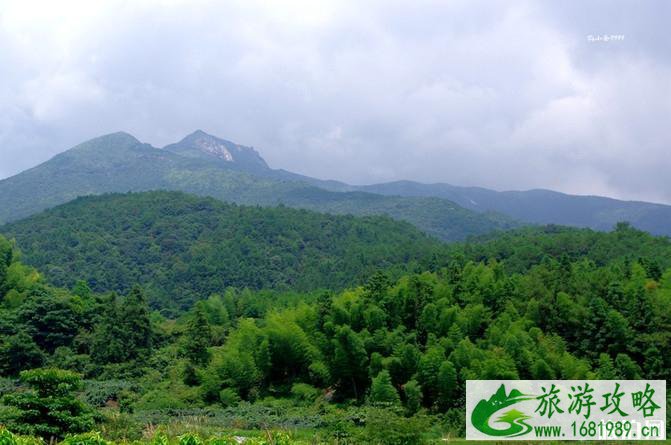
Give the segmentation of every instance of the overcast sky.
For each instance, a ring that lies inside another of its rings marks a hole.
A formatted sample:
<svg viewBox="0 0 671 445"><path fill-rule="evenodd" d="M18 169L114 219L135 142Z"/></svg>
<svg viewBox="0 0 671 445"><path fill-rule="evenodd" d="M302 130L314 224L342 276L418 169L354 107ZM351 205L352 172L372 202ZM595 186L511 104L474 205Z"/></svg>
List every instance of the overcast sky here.
<svg viewBox="0 0 671 445"><path fill-rule="evenodd" d="M287 0L193 1L0 1L0 178L13 175L89 138L122 129L155 146L163 146L198 128L241 144L254 146L272 167L360 184L402 179L506 189L550 188L571 193L671 202L671 1L446 1ZM604 36L622 36L610 41L598 41Z"/></svg>

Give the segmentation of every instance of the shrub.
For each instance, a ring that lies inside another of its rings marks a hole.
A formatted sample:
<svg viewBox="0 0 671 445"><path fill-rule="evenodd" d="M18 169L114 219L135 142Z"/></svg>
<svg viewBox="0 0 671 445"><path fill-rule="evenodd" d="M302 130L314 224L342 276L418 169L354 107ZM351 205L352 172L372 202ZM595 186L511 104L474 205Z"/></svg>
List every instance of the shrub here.
<svg viewBox="0 0 671 445"><path fill-rule="evenodd" d="M0 445L15 445L17 444L16 437L9 431L3 428L0 428Z"/></svg>
<svg viewBox="0 0 671 445"><path fill-rule="evenodd" d="M204 445L203 440L196 434L187 433L179 437L179 445Z"/></svg>
<svg viewBox="0 0 671 445"><path fill-rule="evenodd" d="M28 436L19 436L12 433L6 429L0 426L0 445L44 445L44 441L40 438Z"/></svg>
<svg viewBox="0 0 671 445"><path fill-rule="evenodd" d="M80 381L79 375L72 372L58 369L37 369L21 372L20 380L32 388L28 391L15 393L4 397L4 404L15 408L16 413L10 424L14 430L24 434L36 435L46 439L61 438L66 434L90 431L94 424L94 414L90 407L77 399L72 393L79 387Z"/></svg>
<svg viewBox="0 0 671 445"><path fill-rule="evenodd" d="M385 370L383 370L372 380L370 392L369 401L372 405L379 406L387 406L398 405L400 401L398 393L392 384L391 378L389 372Z"/></svg>
<svg viewBox="0 0 671 445"><path fill-rule="evenodd" d="M151 444L152 445L169 445L169 440L165 433L157 433L153 438Z"/></svg>
<svg viewBox="0 0 671 445"><path fill-rule="evenodd" d="M427 443L423 435L428 427L428 422L422 417L416 416L411 418L407 418L398 415L391 410L377 409L369 409L367 415L363 441L365 443L372 443L382 445L421 445Z"/></svg>
<svg viewBox="0 0 671 445"><path fill-rule="evenodd" d="M178 396L175 392L168 389L156 389L149 391L140 398L135 404L135 409L142 410L154 410L175 409L186 408L187 404L182 400Z"/></svg>
<svg viewBox="0 0 671 445"><path fill-rule="evenodd" d="M420 409L422 401L422 391L421 387L416 380L411 380L404 385L403 386L403 390L405 395L406 403L406 409L409 415L413 415Z"/></svg>
<svg viewBox="0 0 671 445"><path fill-rule="evenodd" d="M136 439L141 439L146 423L141 422L124 412L109 411L105 413L104 422L100 426L100 428L107 439L115 442Z"/></svg>
<svg viewBox="0 0 671 445"><path fill-rule="evenodd" d="M112 445L102 437L99 432L90 432L86 433L66 436L60 445Z"/></svg>
<svg viewBox="0 0 671 445"><path fill-rule="evenodd" d="M239 395L234 389L230 388L226 388L221 390L219 396L222 406L227 407L237 406L241 400Z"/></svg>
<svg viewBox="0 0 671 445"><path fill-rule="evenodd" d="M320 394L320 390L308 384L302 383L295 383L291 388L291 393L295 400L299 402L306 403L312 403L318 398Z"/></svg>
<svg viewBox="0 0 671 445"><path fill-rule="evenodd" d="M445 427L451 437L464 437L465 435L466 416L464 408L452 408L445 413L444 422Z"/></svg>
<svg viewBox="0 0 671 445"><path fill-rule="evenodd" d="M83 397L85 402L95 407L103 407L111 400L119 402L123 393L132 390L133 386L130 382L122 380L108 380L106 381L86 381Z"/></svg>

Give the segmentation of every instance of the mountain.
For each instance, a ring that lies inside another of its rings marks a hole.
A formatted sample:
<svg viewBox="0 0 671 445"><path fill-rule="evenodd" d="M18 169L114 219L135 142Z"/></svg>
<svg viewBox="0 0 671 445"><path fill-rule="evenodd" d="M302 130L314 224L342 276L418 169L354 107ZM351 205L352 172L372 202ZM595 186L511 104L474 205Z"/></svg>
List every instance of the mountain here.
<svg viewBox="0 0 671 445"><path fill-rule="evenodd" d="M70 287L78 280L86 280L95 291L116 291L124 293L135 283L141 283L158 307L188 308L196 299L224 290L230 286L239 288L310 290L321 288L335 289L357 284L378 269L404 270L428 261L445 250L446 245L426 235L411 225L381 216L366 217L338 216L282 207L241 206L177 192L150 192L84 197L0 228L0 233L16 240L24 261L42 270L50 283Z"/></svg>
<svg viewBox="0 0 671 445"><path fill-rule="evenodd" d="M215 160L220 162L222 166L238 169L244 171L265 173L270 169L259 153L252 148L236 144L232 142L215 137L206 133L201 130L197 130L177 143L166 146L164 150L186 157L198 159L203 159L211 161Z"/></svg>
<svg viewBox="0 0 671 445"><path fill-rule="evenodd" d="M510 218L499 215L474 212L442 198L384 196L361 191L343 192L327 190L346 186L334 181L322 181L280 170L271 169L254 149L217 138L199 130L178 142L160 149L141 142L127 133L116 133L92 139L56 156L45 163L12 177L0 181L0 223L14 221L81 196L117 192L161 190L180 191L237 203L270 206L281 204L293 207L325 212L360 215L385 214L399 220L406 221L439 238L452 241L497 230L502 230L519 225Z"/></svg>
<svg viewBox="0 0 671 445"><path fill-rule="evenodd" d="M467 209L479 212L498 212L520 221L537 224L556 224L579 227L584 227L602 231L612 229L618 222L627 221L637 228L658 235L671 236L671 206L646 202L618 200L604 197L570 195L549 190L509 191L500 192L478 187L462 187L445 184L424 184L411 181L399 181L360 187L356 188L362 191L390 196L421 197L437 197L452 201Z"/></svg>
<svg viewBox="0 0 671 445"><path fill-rule="evenodd" d="M175 143L159 149L141 142L127 133L115 133L87 141L38 166L0 182L0 223L14 221L81 196L114 192L160 190L175 190L242 204L273 206L280 204L323 212L360 215L382 214L413 224L427 233L447 241L463 240L469 236L509 229L524 224L556 224L610 231L619 221L628 221L635 227L657 235L671 236L671 206L651 203L619 200L595 196L574 196L547 190L513 191L500 192L478 187L462 187L445 184L425 184L409 181L401 181L363 186L355 186L336 181L322 180L270 167L255 149L219 138L198 130Z"/></svg>
<svg viewBox="0 0 671 445"><path fill-rule="evenodd" d="M79 196L107 192L150 189L161 185L163 177L185 163L182 158L170 152L158 150L147 144L142 143L127 133L120 132L90 140L54 157L46 162L12 177L0 181L0 222L15 220L36 213L41 210L69 201Z"/></svg>

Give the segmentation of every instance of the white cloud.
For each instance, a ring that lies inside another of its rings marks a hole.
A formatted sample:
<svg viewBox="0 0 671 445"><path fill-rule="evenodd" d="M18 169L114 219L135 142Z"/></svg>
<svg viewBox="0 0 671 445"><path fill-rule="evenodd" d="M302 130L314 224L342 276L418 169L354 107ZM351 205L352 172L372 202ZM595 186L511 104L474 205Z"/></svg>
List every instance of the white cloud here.
<svg viewBox="0 0 671 445"><path fill-rule="evenodd" d="M607 4L585 8L582 2L563 3L519 1L268 1L254 0L224 1L186 0L22 2L0 2L0 177L13 174L89 137L123 129L150 143L162 146L197 128L258 148L272 165L316 176L362 183L403 178L488 186L499 189L546 187L577 193L671 201L670 158L666 155L670 140L664 117L671 111L668 45L650 37L656 32L664 36L664 22L653 13L659 2ZM588 43L585 37L590 32L626 33L625 42Z"/></svg>

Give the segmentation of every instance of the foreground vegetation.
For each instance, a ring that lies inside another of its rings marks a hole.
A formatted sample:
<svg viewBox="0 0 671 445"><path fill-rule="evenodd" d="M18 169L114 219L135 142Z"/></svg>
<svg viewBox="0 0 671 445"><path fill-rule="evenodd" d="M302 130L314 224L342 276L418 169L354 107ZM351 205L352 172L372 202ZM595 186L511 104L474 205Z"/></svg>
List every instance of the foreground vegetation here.
<svg viewBox="0 0 671 445"><path fill-rule="evenodd" d="M610 234L555 228L526 229L506 236L457 246L432 261L423 272L407 273L394 280L382 271L371 274L365 285L342 291L289 292L283 294L225 289L200 299L187 311L170 318L150 309L143 289L135 286L123 295L92 292L87 282L78 282L68 290L50 287L36 270L22 264L12 243L0 238L0 368L1 422L16 432L61 440L71 433L99 430L106 441L151 439L159 430L171 438L190 432L205 438L227 431L261 438L265 431L283 431L295 440L347 443L421 443L464 435L464 387L466 379L671 379L671 242L665 238L655 238L621 224ZM27 407L43 406L56 402L65 414L55 419L29 417Z"/></svg>

